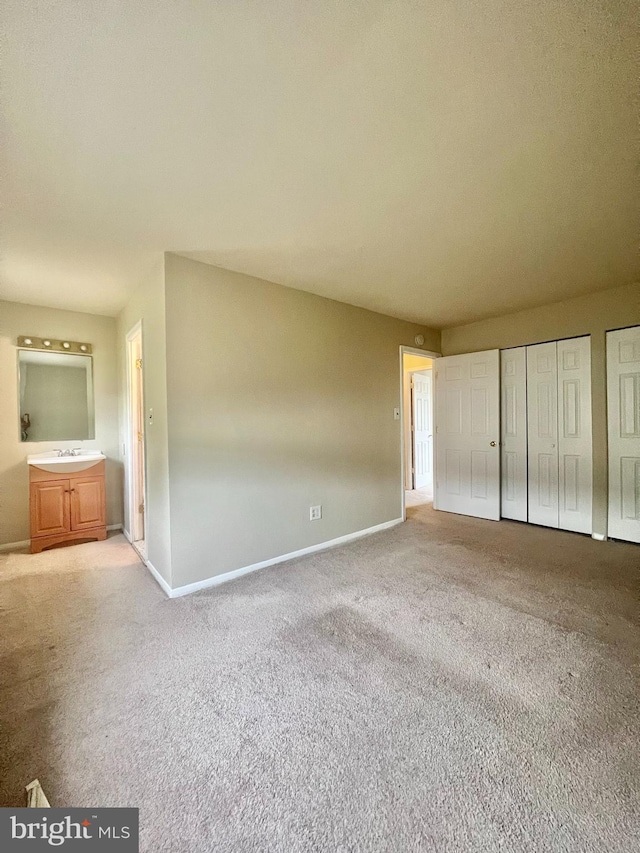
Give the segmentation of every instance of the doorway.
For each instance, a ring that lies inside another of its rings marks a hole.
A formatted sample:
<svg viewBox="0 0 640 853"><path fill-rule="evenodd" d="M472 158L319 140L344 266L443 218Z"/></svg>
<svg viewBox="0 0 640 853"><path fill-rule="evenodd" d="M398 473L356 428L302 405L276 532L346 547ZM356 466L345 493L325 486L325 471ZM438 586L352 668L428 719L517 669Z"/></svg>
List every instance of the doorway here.
<svg viewBox="0 0 640 853"><path fill-rule="evenodd" d="M146 537L145 510L146 506L145 473L145 459L143 355L142 324L140 320L129 332L126 339L127 353L127 437L126 446L127 512L128 538L142 557L146 559Z"/></svg>
<svg viewBox="0 0 640 853"><path fill-rule="evenodd" d="M401 347L402 389L402 458L404 507L413 507L431 503L433 498L433 360L436 354L405 347Z"/></svg>

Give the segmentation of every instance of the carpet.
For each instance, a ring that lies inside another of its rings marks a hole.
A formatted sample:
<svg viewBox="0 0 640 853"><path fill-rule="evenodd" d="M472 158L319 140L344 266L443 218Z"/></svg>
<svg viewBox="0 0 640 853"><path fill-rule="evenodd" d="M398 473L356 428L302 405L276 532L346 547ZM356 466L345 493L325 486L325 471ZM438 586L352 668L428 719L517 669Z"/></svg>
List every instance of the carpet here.
<svg viewBox="0 0 640 853"><path fill-rule="evenodd" d="M122 536L36 555L0 555L0 805L23 805L25 784L39 777L53 806L139 806L142 852L265 851L621 851L637 849L640 826L640 629L639 624L640 548L512 522L495 523L440 513L422 505L409 510L407 523L342 547L263 570L223 586L176 600L167 600Z"/></svg>

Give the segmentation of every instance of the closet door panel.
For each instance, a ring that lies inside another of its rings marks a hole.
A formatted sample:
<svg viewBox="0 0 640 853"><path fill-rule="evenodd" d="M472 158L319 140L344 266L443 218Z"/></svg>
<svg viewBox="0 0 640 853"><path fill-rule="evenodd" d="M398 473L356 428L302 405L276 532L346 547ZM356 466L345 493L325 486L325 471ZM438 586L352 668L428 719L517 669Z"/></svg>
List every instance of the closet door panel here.
<svg viewBox="0 0 640 853"><path fill-rule="evenodd" d="M558 386L557 351L557 341L527 347L527 417L528 439L528 519L531 523L557 528L559 523Z"/></svg>
<svg viewBox="0 0 640 853"><path fill-rule="evenodd" d="M558 441L559 463L559 528L590 534L592 530L592 448L590 336L580 338L558 341L557 346L558 374Z"/></svg>
<svg viewBox="0 0 640 853"><path fill-rule="evenodd" d="M608 533L609 537L640 543L640 326L607 332L607 381L609 460L609 510Z"/></svg>
<svg viewBox="0 0 640 853"><path fill-rule="evenodd" d="M526 346L501 350L501 515L505 518L523 521L527 521L528 516L527 437L527 407Z"/></svg>

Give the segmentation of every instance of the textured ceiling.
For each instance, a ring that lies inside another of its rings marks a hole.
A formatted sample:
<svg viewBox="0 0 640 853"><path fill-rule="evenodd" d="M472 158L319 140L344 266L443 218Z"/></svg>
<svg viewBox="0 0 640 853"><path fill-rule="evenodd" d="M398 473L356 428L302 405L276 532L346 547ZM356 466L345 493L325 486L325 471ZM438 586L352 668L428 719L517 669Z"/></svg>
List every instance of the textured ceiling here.
<svg viewBox="0 0 640 853"><path fill-rule="evenodd" d="M167 250L382 312L444 327L638 280L637 71L632 61L638 42L635 1L571 0L380 2L197 0L5 0L2 11L4 138L1 298L109 314L117 313L157 253Z"/></svg>

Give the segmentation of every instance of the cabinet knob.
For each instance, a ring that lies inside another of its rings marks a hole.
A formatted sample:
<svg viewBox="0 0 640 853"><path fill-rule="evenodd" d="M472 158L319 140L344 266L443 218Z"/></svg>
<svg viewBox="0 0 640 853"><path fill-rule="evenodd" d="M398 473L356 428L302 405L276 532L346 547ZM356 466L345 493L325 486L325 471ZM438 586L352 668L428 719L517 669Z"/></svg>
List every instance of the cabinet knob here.
<svg viewBox="0 0 640 853"><path fill-rule="evenodd" d="M491 441L490 444L491 447L495 447L496 445L496 441Z"/></svg>

